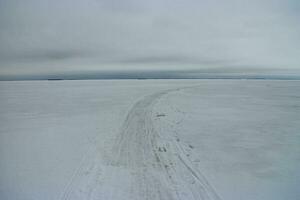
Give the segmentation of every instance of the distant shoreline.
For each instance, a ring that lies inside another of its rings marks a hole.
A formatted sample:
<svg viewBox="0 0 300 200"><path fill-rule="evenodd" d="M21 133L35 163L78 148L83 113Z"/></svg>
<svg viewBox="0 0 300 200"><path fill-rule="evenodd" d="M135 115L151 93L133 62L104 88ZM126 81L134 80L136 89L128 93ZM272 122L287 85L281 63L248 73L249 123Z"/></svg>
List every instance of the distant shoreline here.
<svg viewBox="0 0 300 200"><path fill-rule="evenodd" d="M263 77L252 77L248 78L244 77L237 78L233 77L209 77L211 78L205 77L207 78L90 78L70 79L0 79L0 82L13 81L52 81L50 82L58 81L67 81L86 80L273 80L292 81L300 81L300 77L290 78L281 77L277 78Z"/></svg>
<svg viewBox="0 0 300 200"><path fill-rule="evenodd" d="M0 75L0 81L15 81L22 80L20 81L31 80L46 80L50 81L69 80L127 80L125 79L132 80L163 79L238 79L271 80L300 80L300 71L273 71L269 72L265 71L257 72L245 72L233 71L217 72L206 70L184 70L174 71L170 70L154 71L149 71L138 70L134 71L112 71L90 72L77 72L46 74L22 75Z"/></svg>

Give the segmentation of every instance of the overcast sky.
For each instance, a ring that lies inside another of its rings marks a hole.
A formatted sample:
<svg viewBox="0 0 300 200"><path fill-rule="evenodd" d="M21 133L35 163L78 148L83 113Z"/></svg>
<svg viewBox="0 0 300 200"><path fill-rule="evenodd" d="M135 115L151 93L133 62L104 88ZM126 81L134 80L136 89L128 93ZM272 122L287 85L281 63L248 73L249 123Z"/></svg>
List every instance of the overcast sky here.
<svg viewBox="0 0 300 200"><path fill-rule="evenodd" d="M300 0L294 0L0 0L0 75L48 74L78 72L93 72L101 70L114 70L143 69L157 70L222 69L237 69L241 71L251 69L300 69Z"/></svg>

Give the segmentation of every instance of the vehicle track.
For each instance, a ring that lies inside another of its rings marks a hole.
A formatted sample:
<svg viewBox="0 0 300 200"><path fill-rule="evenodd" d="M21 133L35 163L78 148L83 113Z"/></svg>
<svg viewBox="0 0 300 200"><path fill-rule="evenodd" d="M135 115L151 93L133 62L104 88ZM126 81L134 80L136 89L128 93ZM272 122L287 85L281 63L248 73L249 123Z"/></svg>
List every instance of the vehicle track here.
<svg viewBox="0 0 300 200"><path fill-rule="evenodd" d="M195 168L187 156L179 141L175 140L175 137L167 137L155 129L153 118L154 118L153 107L162 96L181 89L174 89L153 94L145 97L136 103L129 112L122 127L121 132L114 147L114 154L113 165L127 168L132 172L132 176L133 183L131 183L132 199L143 200L143 199L156 200L178 200L182 199L197 200L219 200L221 199L206 179L197 168Z"/></svg>
<svg viewBox="0 0 300 200"><path fill-rule="evenodd" d="M169 93L192 87L187 87L179 89L172 89L146 96L135 104L128 113L114 144L112 148L111 160L105 165L99 155L99 151L103 151L103 149L97 149L93 144L83 157L82 161L63 191L60 200L91 200L95 199L100 200L119 200L123 199L148 200L221 200L221 199L206 179L189 159L181 143L177 140L175 136L168 136L161 132L157 131L154 123L155 113L153 113L153 107L161 97Z"/></svg>

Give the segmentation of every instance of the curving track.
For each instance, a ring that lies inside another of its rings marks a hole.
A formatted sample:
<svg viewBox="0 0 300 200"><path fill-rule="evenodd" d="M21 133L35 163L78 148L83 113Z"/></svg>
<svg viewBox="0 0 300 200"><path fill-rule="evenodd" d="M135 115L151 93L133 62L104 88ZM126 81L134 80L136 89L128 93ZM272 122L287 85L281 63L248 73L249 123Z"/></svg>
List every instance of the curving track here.
<svg viewBox="0 0 300 200"><path fill-rule="evenodd" d="M174 139L175 137L167 138L161 133L156 130L153 121L154 115L152 111L155 103L160 97L170 92L179 90L179 89L156 93L145 97L134 105L127 116L116 144L114 150L116 150L115 154L114 165L126 167L133 172L133 182L131 186L132 195L133 199L142 200L142 199L159 200L195 199L212 200L220 200L219 196L201 173L194 167L181 146L180 142Z"/></svg>
<svg viewBox="0 0 300 200"><path fill-rule="evenodd" d="M219 196L205 178L193 165L187 156L179 141L173 136L167 136L157 131L154 125L154 118L153 107L160 98L170 92L175 92L181 89L172 89L147 96L136 103L128 113L120 132L113 147L110 161L104 167L98 152L103 150L92 148L85 156L82 163L64 190L61 199L66 200L85 199L90 200L94 199L117 200L123 199L144 200L220 200Z"/></svg>

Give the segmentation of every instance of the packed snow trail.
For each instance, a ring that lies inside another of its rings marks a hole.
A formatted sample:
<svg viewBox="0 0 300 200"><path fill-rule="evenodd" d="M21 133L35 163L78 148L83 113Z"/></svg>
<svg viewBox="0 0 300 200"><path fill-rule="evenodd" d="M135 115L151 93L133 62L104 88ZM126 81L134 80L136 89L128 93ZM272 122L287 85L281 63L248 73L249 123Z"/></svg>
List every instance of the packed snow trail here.
<svg viewBox="0 0 300 200"><path fill-rule="evenodd" d="M134 105L127 116L116 144L114 150L116 150L115 157L113 161L113 165L120 166L127 168L133 172L133 183L131 184L132 198L139 200L147 199L152 200L175 200L179 199L198 200L220 200L219 196L201 173L194 167L181 146L180 142L173 137L168 137L156 130L154 124L153 119L155 116L153 112L153 107L157 100L164 95L170 92L181 90L178 89L174 90L169 90L153 94L145 97Z"/></svg>
<svg viewBox="0 0 300 200"><path fill-rule="evenodd" d="M61 200L119 200L206 200L219 200L221 199L203 175L193 165L180 143L174 135L169 136L156 130L153 120L157 117L161 117L153 113L153 107L160 98L170 92L175 92L186 88L168 90L150 95L145 97L136 103L130 110L112 147L112 152L105 162L101 157L99 152L108 150L101 149L97 149L97 145L91 143L91 148L85 155L82 162L65 188L62 195Z"/></svg>

